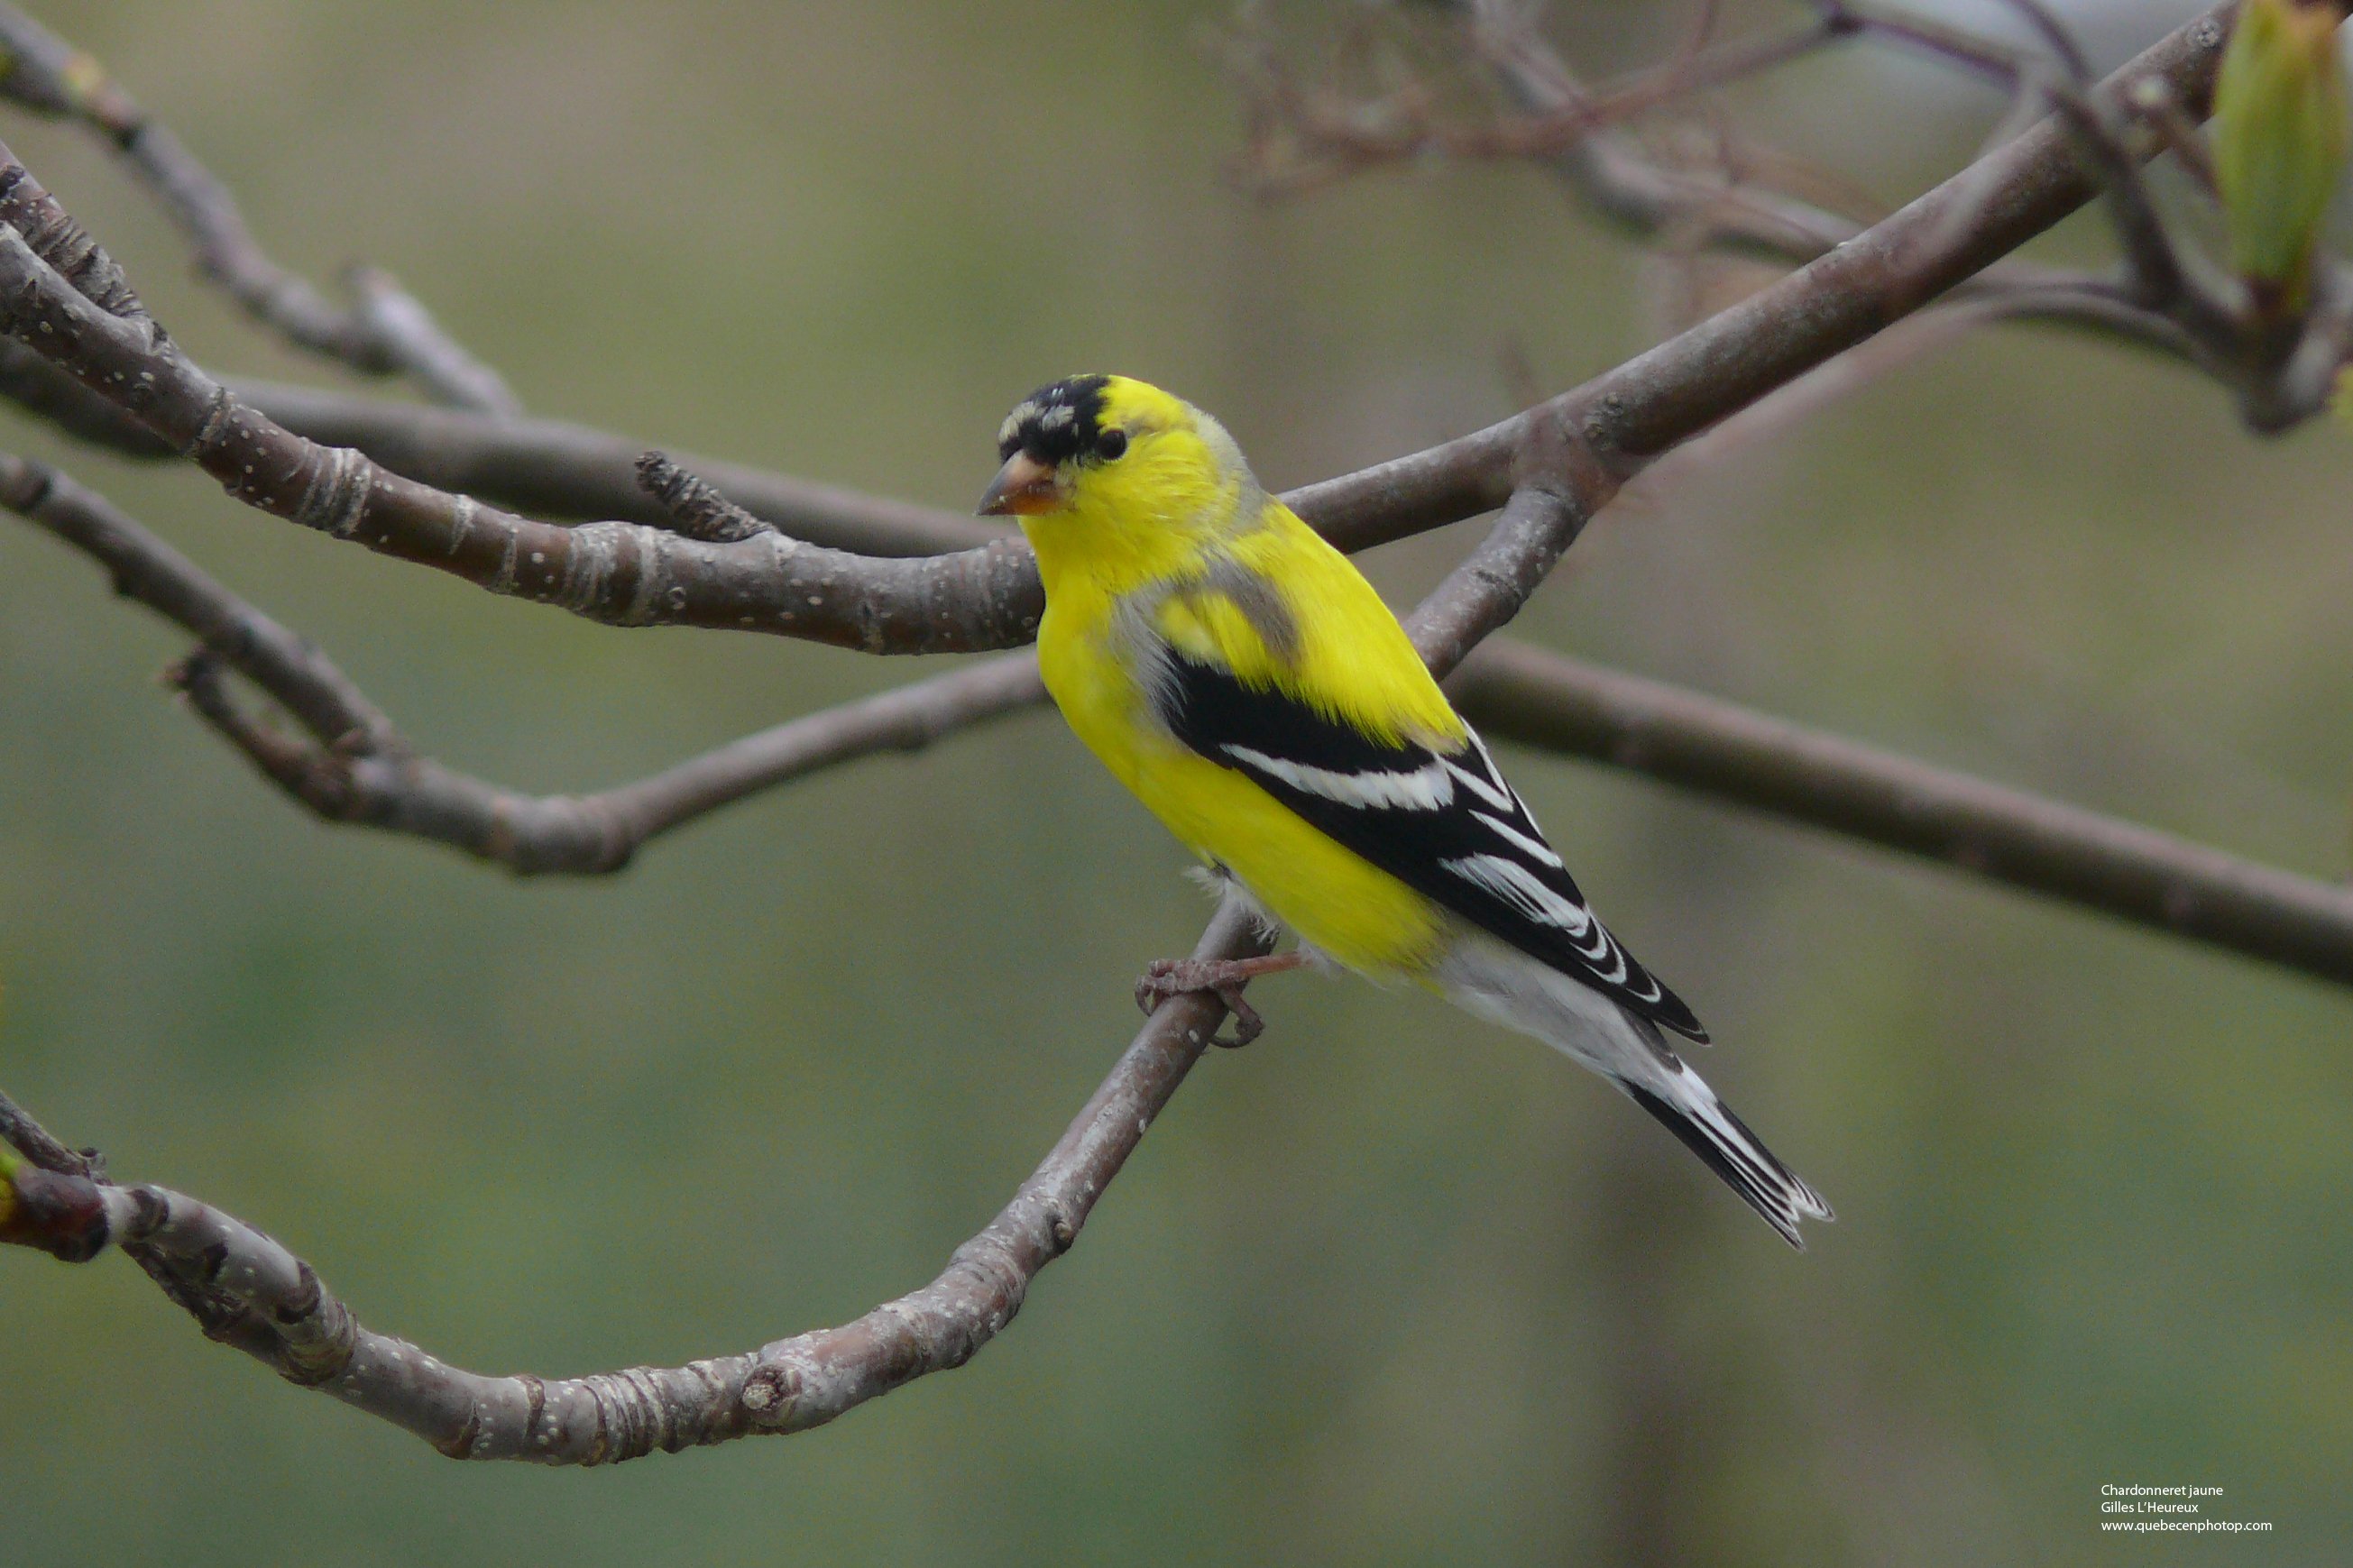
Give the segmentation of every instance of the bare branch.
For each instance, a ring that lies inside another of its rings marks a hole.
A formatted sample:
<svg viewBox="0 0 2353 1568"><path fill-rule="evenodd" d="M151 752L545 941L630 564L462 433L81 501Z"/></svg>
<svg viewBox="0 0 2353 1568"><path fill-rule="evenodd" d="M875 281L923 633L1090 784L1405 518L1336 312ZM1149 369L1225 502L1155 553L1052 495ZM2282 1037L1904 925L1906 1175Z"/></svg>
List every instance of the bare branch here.
<svg viewBox="0 0 2353 1568"><path fill-rule="evenodd" d="M302 742L240 710L222 686L215 656L202 650L176 667L172 677L198 713L286 793L322 818L435 840L522 874L605 875L625 868L646 841L724 806L844 762L886 752L914 752L980 722L1039 704L1045 698L1033 653L1007 654L809 714L736 740L631 784L582 795L527 796L408 752L398 736L376 752Z"/></svg>
<svg viewBox="0 0 2353 1568"><path fill-rule="evenodd" d="M94 390L121 404L248 505L395 557L442 568L498 594L550 603L613 626L670 624L761 630L880 652L971 651L1018 646L1032 637L1043 598L1027 547L1006 542L921 561L885 560L830 551L772 533L730 544L704 543L665 530L611 521L571 529L523 518L398 477L355 450L307 442L249 407L185 358L160 331L100 311L12 229L0 229L0 283L7 328Z"/></svg>
<svg viewBox="0 0 2353 1568"><path fill-rule="evenodd" d="M1044 697L1033 654L1015 653L788 721L627 785L581 796L526 796L419 756L387 719L319 648L241 600L96 494L47 466L0 453L0 503L100 562L118 590L196 635L201 647L173 673L194 710L284 792L322 818L432 839L522 873L604 873L621 869L648 839L747 796L839 763L886 750L912 751L976 722L1035 704ZM286 710L307 733L293 734L243 709L227 688L224 666L244 675Z"/></svg>
<svg viewBox="0 0 2353 1568"><path fill-rule="evenodd" d="M227 593L185 557L69 478L44 465L0 453L0 503L90 555L108 571L117 594L138 601L181 626L270 693L311 732L326 743L368 747L389 743L391 722L314 647Z"/></svg>
<svg viewBox="0 0 2353 1568"><path fill-rule="evenodd" d="M1359 549L1501 504L1509 492L1517 457L1540 420L1577 434L1602 472L1622 480L1683 441L1936 298L2088 201L2096 190L2079 165L2063 126L2049 119L1857 237L1717 315L1549 403L1442 446L1293 492L1286 499L1335 541ZM2162 78L2184 105L2202 105L2223 43L2223 28L2211 13L2160 41L2097 89L2109 100L2147 76ZM1948 206L1986 181L2000 188L1999 201L1979 205L1969 224L1926 255L1914 242L1943 226Z"/></svg>
<svg viewBox="0 0 2353 1568"><path fill-rule="evenodd" d="M1587 758L1793 821L1891 847L2156 930L2281 965L2340 984L2353 984L2353 889L2286 872L2147 828L1813 731L1706 696L1501 640L1473 653L1451 683L1455 700L1487 735Z"/></svg>
<svg viewBox="0 0 2353 1568"><path fill-rule="evenodd" d="M1600 130L1554 153L1546 161L1587 205L1646 240L1664 240L1679 249L1704 248L1797 264L1811 260L1853 236L1862 226L1831 208L1808 203L1788 191L1729 178L1716 171L1669 163L1620 132ZM2176 356L2194 358L2181 332L2158 313L2130 308L2113 287L2086 290L2063 275L2023 262L2005 261L1955 287L1957 295L2035 297L2036 309L2009 312L2011 318L2072 326ZM1482 55L1514 99L1535 112L1558 112L1586 97L1588 91L1537 29L1532 11L1509 0L1461 0L1476 15ZM1825 4L1823 25L1848 36L1864 30L1865 19L1850 5ZM2163 78L2141 79L2162 89ZM1967 214L1954 203L1955 220Z"/></svg>
<svg viewBox="0 0 2353 1568"><path fill-rule="evenodd" d="M391 474L359 453L311 444L244 404L151 332L99 310L16 233L0 234L0 292L11 333L141 420L249 504L391 555L451 571L493 591L547 601L609 624L741 626L890 652L972 650L1010 646L1032 636L1042 598L1027 550L1008 543L917 563L848 556L774 535L718 546L614 521L567 530L506 513ZM1540 425L1568 433L1586 456L1577 501L1588 514L1656 456L1972 275L2094 195L2060 128L2047 121L1958 178L1998 181L2006 196L1925 258L1911 242L1940 227L1957 183L1950 180L1862 235L1727 310L1542 407L1438 447L1292 493L1286 500L1344 548L1360 549L1500 506L1517 480L1518 457ZM2101 90L2160 75L2183 104L2202 102L2223 35L2211 16L2169 37Z"/></svg>
<svg viewBox="0 0 2353 1568"><path fill-rule="evenodd" d="M1340 88L1301 83L1269 40L1250 26L1248 13L1228 52L1251 131L1243 173L1261 194L1296 193L1369 168L1437 156L1458 158L1558 158L1602 132L1683 98L1767 72L1838 42L1855 29L1835 16L1714 47L1700 34L1665 63L1593 88L1548 93L1516 115L1458 121L1442 112L1437 88L1414 79L1371 98L1351 100ZM1471 30L1474 43L1494 49L1490 35L1513 42L1529 25L1516 16L1484 17ZM1561 70L1551 80L1566 89L1572 80Z"/></svg>
<svg viewBox="0 0 2353 1568"><path fill-rule="evenodd" d="M102 137L115 149L193 245L202 271L221 284L252 317L300 346L368 374L406 375L439 402L494 413L514 413L520 403L497 373L465 352L389 275L373 267L354 267L345 279L355 301L349 309L333 305L306 280L279 266L262 251L226 187L88 54L76 49L9 5L0 4L0 95L47 116L73 121Z"/></svg>
<svg viewBox="0 0 2353 1568"><path fill-rule="evenodd" d="M280 384L237 383L233 389L251 405L301 436L325 446L356 447L396 473L443 490L469 495L530 513L566 519L619 519L667 527L669 513L641 487L637 464L649 443L560 420L499 418ZM973 517L694 455L676 459L745 510L796 539L828 547L888 557L927 556L978 548L1008 537L1006 529Z"/></svg>
<svg viewBox="0 0 2353 1568"><path fill-rule="evenodd" d="M575 520L616 519L668 527L670 514L640 483L637 467L648 443L565 421L486 415L321 388L235 379L228 384L238 396L292 432L323 446L355 447L395 473L427 485L540 516ZM1006 530L974 517L801 479L764 469L698 457L681 461L756 517L797 539L828 547L890 557L934 555L978 547L1008 536ZM0 336L0 395L86 442L140 459L173 458L178 452L132 415L83 385L33 349Z"/></svg>
<svg viewBox="0 0 2353 1568"><path fill-rule="evenodd" d="M404 1342L367 1331L301 1259L259 1230L168 1188L120 1186L41 1161L26 1142L50 1151L62 1147L0 1095L0 1132L34 1162L12 1171L0 1160L0 1240L40 1248L72 1262L97 1256L110 1244L139 1250L151 1276L215 1338L256 1358L298 1385L318 1389L418 1436L451 1458L595 1466L753 1435L808 1430L918 1377L961 1365L1014 1319L1036 1274L1070 1247L1099 1199L1205 1048L1224 1010L1213 996L1185 995L1164 1002L1042 1163L986 1228L962 1246L934 1281L849 1323L676 1368L638 1367L575 1379L481 1375L450 1366ZM1213 920L1196 956L1240 956L1264 948L1238 908Z"/></svg>

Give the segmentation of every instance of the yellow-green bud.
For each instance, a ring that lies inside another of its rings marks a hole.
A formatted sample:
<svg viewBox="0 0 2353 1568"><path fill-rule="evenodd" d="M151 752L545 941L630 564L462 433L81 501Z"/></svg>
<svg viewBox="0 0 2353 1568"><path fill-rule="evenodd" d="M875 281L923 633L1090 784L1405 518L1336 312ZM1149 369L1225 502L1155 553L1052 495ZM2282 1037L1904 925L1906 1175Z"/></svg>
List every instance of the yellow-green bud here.
<svg viewBox="0 0 2353 1568"><path fill-rule="evenodd" d="M2320 221L2335 193L2348 153L2347 87L2337 51L2338 10L2330 0L2243 0L2221 68L2215 94L2213 147L2233 266L2249 281L2280 291L2290 308L2300 304Z"/></svg>

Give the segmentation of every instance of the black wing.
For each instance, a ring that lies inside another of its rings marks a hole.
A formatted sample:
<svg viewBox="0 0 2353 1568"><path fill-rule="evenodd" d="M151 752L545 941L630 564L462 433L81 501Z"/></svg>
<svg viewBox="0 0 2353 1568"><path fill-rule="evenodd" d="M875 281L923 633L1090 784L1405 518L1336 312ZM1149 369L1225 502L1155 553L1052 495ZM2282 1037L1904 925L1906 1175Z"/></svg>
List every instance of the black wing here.
<svg viewBox="0 0 2353 1568"><path fill-rule="evenodd" d="M1475 734L1462 752L1446 755L1417 744L1391 744L1277 691L1250 687L1221 670L1172 653L1160 693L1161 715L1182 743L1209 761L1242 773L1319 830L1462 918L1676 1034L1704 1043L1708 1035L1687 1006L1630 956L1593 915L1577 887Z"/></svg>

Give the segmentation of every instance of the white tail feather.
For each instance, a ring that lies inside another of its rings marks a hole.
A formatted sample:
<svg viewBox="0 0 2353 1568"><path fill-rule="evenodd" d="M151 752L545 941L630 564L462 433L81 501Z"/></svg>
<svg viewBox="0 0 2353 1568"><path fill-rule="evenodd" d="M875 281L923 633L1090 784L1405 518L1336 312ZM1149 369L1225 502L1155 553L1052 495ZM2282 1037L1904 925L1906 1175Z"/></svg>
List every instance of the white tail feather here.
<svg viewBox="0 0 2353 1568"><path fill-rule="evenodd" d="M1660 1121L1787 1239L1801 1249L1800 1219L1832 1220L1831 1208L1810 1186L1792 1173L1677 1055L1660 1030L1594 989L1481 932L1461 933L1440 963L1440 981L1450 998L1467 1010L1540 1038L1610 1080Z"/></svg>
<svg viewBox="0 0 2353 1568"><path fill-rule="evenodd" d="M1835 1219L1830 1205L1807 1184L1788 1170L1695 1073L1684 1068L1651 1076L1648 1085L1620 1077L1619 1086L1682 1141L1794 1247L1804 1248L1798 1224L1801 1218Z"/></svg>

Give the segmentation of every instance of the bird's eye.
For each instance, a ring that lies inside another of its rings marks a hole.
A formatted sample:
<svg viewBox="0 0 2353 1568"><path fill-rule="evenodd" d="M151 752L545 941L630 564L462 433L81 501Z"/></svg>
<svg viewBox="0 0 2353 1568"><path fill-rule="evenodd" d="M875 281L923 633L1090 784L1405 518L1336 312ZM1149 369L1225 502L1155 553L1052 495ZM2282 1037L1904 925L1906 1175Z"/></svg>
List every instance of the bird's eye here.
<svg viewBox="0 0 2353 1568"><path fill-rule="evenodd" d="M1097 453L1103 460L1113 460L1122 456L1128 447L1128 437L1124 430L1113 428L1103 431L1099 437L1097 442Z"/></svg>

